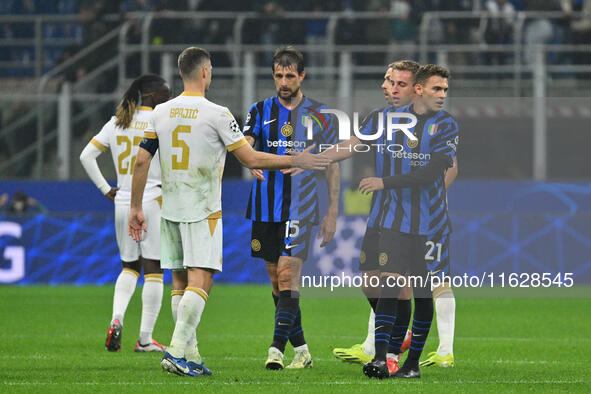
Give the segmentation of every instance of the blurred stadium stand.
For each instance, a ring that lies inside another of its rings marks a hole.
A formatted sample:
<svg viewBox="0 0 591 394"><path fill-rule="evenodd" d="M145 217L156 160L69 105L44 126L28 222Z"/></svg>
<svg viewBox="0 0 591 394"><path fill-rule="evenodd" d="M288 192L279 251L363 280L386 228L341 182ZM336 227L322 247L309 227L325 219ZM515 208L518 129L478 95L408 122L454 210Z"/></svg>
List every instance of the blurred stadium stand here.
<svg viewBox="0 0 591 394"><path fill-rule="evenodd" d="M461 177L527 179L583 178L591 175L590 166L573 165L591 141L585 130L591 111L591 1L405 0L264 1L158 0L95 1L79 0L4 0L0 6L0 69L2 110L0 114L0 177L23 179L85 179L77 158L79 151L110 117L124 88L140 73L155 72L167 77L176 95L183 89L174 64L176 56L187 45L202 45L211 51L215 69L210 98L229 107L239 120L253 101L274 94L268 66L273 49L282 43L296 44L306 55L308 77L304 85L305 93L320 100L363 98L358 110L365 111L384 105L379 89L386 63L403 57L446 65L452 72L449 109L459 118L462 128ZM240 177L242 173L237 163L230 157L225 176ZM354 179L360 174L345 165L345 178ZM487 148L501 146L506 156ZM548 112L541 123L539 114ZM103 154L104 164L111 160Z"/></svg>

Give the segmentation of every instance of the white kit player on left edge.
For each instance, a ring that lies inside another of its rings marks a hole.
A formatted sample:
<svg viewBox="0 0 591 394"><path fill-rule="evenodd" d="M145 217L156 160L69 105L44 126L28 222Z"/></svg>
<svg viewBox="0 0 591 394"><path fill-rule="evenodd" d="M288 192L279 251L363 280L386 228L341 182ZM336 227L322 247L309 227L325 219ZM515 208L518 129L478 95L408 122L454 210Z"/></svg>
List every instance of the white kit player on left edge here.
<svg viewBox="0 0 591 394"><path fill-rule="evenodd" d="M135 352L163 352L167 349L151 337L161 307L163 288L163 272L160 266L160 241L159 237L161 206L161 174L159 162L155 161L150 168L146 190L143 201L149 233L142 242L135 242L127 233L127 222L130 208L132 176L139 144L143 137L153 107L168 100L170 95L170 91L164 79L157 75L145 74L134 80L117 108L116 114L88 144L81 153L80 158L82 165L95 185L106 197L115 202L115 222L116 236L123 268L115 284L112 318L108 331L105 346L108 351L120 351L122 331L125 313L136 286L142 267L144 271L144 284L142 294L142 313L139 338L135 347ZM104 178L98 166L96 158L110 148L117 175L117 188L112 188Z"/></svg>

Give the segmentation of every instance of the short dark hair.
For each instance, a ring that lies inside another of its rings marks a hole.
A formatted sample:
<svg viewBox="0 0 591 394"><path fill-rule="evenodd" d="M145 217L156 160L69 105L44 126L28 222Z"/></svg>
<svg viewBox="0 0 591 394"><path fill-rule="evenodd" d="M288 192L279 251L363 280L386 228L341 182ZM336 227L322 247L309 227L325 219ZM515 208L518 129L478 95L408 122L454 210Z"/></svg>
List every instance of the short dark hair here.
<svg viewBox="0 0 591 394"><path fill-rule="evenodd" d="M184 78L188 78L199 66L203 65L204 61L210 60L210 54L206 49L198 47L188 47L179 55L178 60L178 66L179 70Z"/></svg>
<svg viewBox="0 0 591 394"><path fill-rule="evenodd" d="M275 71L275 64L276 64L282 67L290 67L296 65L297 72L300 74L304 71L304 58L302 53L293 46L289 45L290 46L283 46L277 49L274 54L272 62L272 70Z"/></svg>
<svg viewBox="0 0 591 394"><path fill-rule="evenodd" d="M418 71L415 78L415 84L420 84L424 85L429 78L433 76L439 76L443 78L449 79L451 75L449 71L445 68L441 66L433 64L426 64L428 65L421 66Z"/></svg>
<svg viewBox="0 0 591 394"><path fill-rule="evenodd" d="M412 73L415 77L421 65L419 63L411 60L401 60L399 61L393 62L389 64L389 68L392 68L393 70L404 71L408 71Z"/></svg>

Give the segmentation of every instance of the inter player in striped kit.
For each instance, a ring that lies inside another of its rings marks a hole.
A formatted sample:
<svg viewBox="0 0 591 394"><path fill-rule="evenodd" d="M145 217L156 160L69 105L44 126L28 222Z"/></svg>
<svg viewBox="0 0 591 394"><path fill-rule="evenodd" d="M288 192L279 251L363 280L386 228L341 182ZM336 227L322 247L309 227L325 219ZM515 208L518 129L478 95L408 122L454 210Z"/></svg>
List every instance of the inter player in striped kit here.
<svg viewBox="0 0 591 394"><path fill-rule="evenodd" d="M393 107L386 109L377 110L370 114L364 123L361 130L362 134L371 134L375 132L376 126L376 116L380 113L384 114L392 109L408 105L415 96L414 89L415 77L420 65L414 61L405 60L392 63L386 74L382 87L387 100ZM453 331L455 316L455 302L451 288L446 285L434 290L435 303L437 315L440 344L438 351L430 354L428 359L420 365L453 366ZM370 277L379 274L378 255L378 246L380 231L381 216L384 212L382 208L385 194L380 190L373 195L368 225L362 246L362 251L360 259L360 271ZM401 291L397 308L397 318L390 341L387 360L390 373L395 372L398 368L399 354L407 349L410 342L410 332L406 333L411 313L411 304L410 299L412 292L409 286ZM374 334L375 326L375 315L374 310L377 303L377 294L372 294L370 289L364 289L372 308L368 325L368 333L364 342L348 348L337 348L332 351L336 357L349 362L358 362L363 364L371 360L375 354ZM454 157L454 166L447 170L445 176L445 186L447 190L458 175L457 158ZM384 165L383 152L376 152L376 168L377 176L381 178Z"/></svg>
<svg viewBox="0 0 591 394"><path fill-rule="evenodd" d="M381 283L380 296L376 307L375 358L365 365L362 371L369 377L420 378L419 359L429 332L433 314L433 302L429 277L447 272L449 265L449 236L451 232L451 224L448 216L445 183L445 173L453 164L459 140L457 121L442 109L447 94L450 72L443 67L431 64L421 67L417 73L415 85L416 98L411 105L399 108L397 112L412 113L417 119L416 126L410 127L415 139L403 133L395 133L393 145L400 148L387 157L389 164L384 170L383 177L365 178L360 184L360 190L367 193L385 190L385 196L380 223L382 230L379 243L379 264L381 268ZM396 323L397 299L401 289L390 280L408 274L426 279L422 286L414 286L415 309L413 317L412 335L409 354L403 366L391 376L386 363L386 354L392 329ZM406 118L399 118L399 123L405 123Z"/></svg>
<svg viewBox="0 0 591 394"><path fill-rule="evenodd" d="M184 50L178 57L179 72L184 84L184 92L179 96L155 108L140 146L132 183L132 198L128 229L134 240L141 240L146 224L141 202L148 173L148 167L154 155L159 151L162 174L163 203L161 231L161 267L173 270L173 288L182 294L176 308L175 328L170 344L161 362L163 370L181 375L193 377L212 374L205 366L197 348L196 329L199 323L213 283L213 275L222 271L221 181L227 151L231 151L243 164L251 168L281 169L296 166L308 169L325 169L330 160L308 153L309 149L302 153L295 153L291 156L281 156L255 151L247 142L229 110L205 99L204 95L211 83L212 69L209 52L201 48L191 47Z"/></svg>
<svg viewBox="0 0 591 394"><path fill-rule="evenodd" d="M367 116L361 127L361 134L373 134L377 128L377 120L379 116L385 117L387 113L410 103L414 96L414 82L416 73L420 66L417 62L409 60L401 60L390 64L384 76L384 80L381 86L389 106L375 110ZM362 244L359 269L368 279L379 275L379 270L377 249L381 230L379 226L379 221L380 208L383 202L383 191L378 191L372 195L372 202L365 235ZM377 289L364 286L363 290L371 306L367 336L364 342L354 345L350 348L336 348L332 350L336 357L349 362L358 362L364 364L372 360L375 353L374 335L375 325L375 309L379 293ZM398 368L398 354L406 350L410 342L410 337L405 341L406 329L395 327L391 340L393 349L388 353L388 364L392 373ZM401 293L398 309L400 318L396 323L406 327L409 321L411 312L411 305L410 298L412 294L411 288L407 287ZM384 166L384 152L374 149L374 160L376 175L381 178ZM362 142L354 136L354 142L344 142L357 144Z"/></svg>
<svg viewBox="0 0 591 394"><path fill-rule="evenodd" d="M160 243L158 234L160 227L161 182L160 165L158 160L150 166L146 190L143 201L146 213L146 218L150 232L142 242L137 243L127 235L127 221L130 207L132 174L139 144L143 137L153 107L168 100L170 92L164 80L156 75L148 74L141 76L134 81L126 92L117 110L116 114L89 143L80 155L80 160L90 178L104 195L115 202L115 213L116 235L123 267L115 285L112 320L107 334L106 347L108 351L119 351L121 346L121 336L125 313L143 266L145 282L142 293L142 313L139 339L135 347L136 352L156 351L161 352L166 348L152 339L152 332L161 307L163 287L163 275L160 266ZM104 178L95 160L100 154L110 148L117 174L117 188L112 188ZM142 106L138 106L140 98Z"/></svg>
<svg viewBox="0 0 591 394"><path fill-rule="evenodd" d="M312 360L303 332L301 310L299 304L299 282L302 265L308 254L312 226L319 223L316 176L311 170L294 176L278 171L264 171L256 170L251 172L255 176L248 202L247 218L252 220L251 255L265 260L272 286L272 294L275 305L275 330L265 366L274 370L283 369L283 354L288 339L294 348L294 359L286 368L312 368ZM272 69L277 95L253 104L247 116L243 131L249 143L261 151L283 155L290 149L300 150L311 144L335 144L337 136L330 117L320 114L320 110L326 106L303 95L300 87L305 76L303 56L297 49L289 46L280 48L275 52L272 63ZM323 238L321 247L325 246L333 237L336 230L340 185L338 164L334 163L328 168L325 174L329 193L329 206L326 215L321 223L318 238ZM313 136L309 141L307 125L308 119L311 123Z"/></svg>

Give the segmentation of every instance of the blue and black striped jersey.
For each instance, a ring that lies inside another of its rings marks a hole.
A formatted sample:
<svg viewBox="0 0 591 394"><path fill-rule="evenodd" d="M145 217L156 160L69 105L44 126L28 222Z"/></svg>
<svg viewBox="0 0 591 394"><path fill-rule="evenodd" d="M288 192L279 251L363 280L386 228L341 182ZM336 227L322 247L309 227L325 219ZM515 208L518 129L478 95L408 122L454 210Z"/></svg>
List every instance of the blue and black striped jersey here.
<svg viewBox="0 0 591 394"><path fill-rule="evenodd" d="M418 141L410 140L407 135L400 131L394 132L393 140L386 143L390 148L384 148L383 177L407 174L427 166L433 154L441 155L446 158L448 167L452 167L459 140L459 130L457 122L450 114L443 110L422 115L414 114L412 105L396 109L396 112L411 112L417 117L417 125L409 130L417 137ZM439 233L445 234L451 231L451 224L448 216L445 183L445 172L442 172L433 183L418 187L412 187L396 188L385 191L380 212L376 213L381 228L396 230L405 233L424 235ZM408 119L394 117L393 122L398 123L408 123Z"/></svg>
<svg viewBox="0 0 591 394"><path fill-rule="evenodd" d="M388 112L395 111L394 106L389 106L387 107L373 110L363 121L359 129L360 134L369 135L375 134L378 127L378 119L381 115L385 119ZM384 190L380 190L373 193L367 226L372 228L380 225L381 221L381 217L384 213L384 209L382 209L386 192ZM385 166L389 165L389 161L385 158L383 150L380 147L386 143L386 137L384 132L376 141L371 141L378 146L373 148L376 177L382 178L384 176L384 170Z"/></svg>
<svg viewBox="0 0 591 394"><path fill-rule="evenodd" d="M243 133L256 139L255 149L272 154L285 155L288 150L302 151L308 146L315 144L314 152L317 152L321 144L338 144L338 136L332 117L319 112L327 106L304 96L298 106L291 110L283 106L276 96L255 103L251 106L245 122ZM248 219L265 222L281 222L289 220L304 220L310 223L318 223L318 207L316 174L312 171L307 171L297 176L283 175L280 171L262 170L266 181L253 180L246 213ZM308 117L312 118L312 139L308 139L306 121Z"/></svg>

